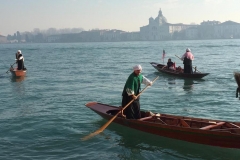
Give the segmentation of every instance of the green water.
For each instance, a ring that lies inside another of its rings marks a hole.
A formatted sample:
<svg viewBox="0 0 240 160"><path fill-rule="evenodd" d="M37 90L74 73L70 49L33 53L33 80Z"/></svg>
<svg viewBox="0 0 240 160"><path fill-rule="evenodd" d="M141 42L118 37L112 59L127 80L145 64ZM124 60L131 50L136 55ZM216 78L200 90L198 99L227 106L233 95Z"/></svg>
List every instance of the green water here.
<svg viewBox="0 0 240 160"><path fill-rule="evenodd" d="M222 120L240 121L239 99L235 98L236 85L232 72L240 70L239 52L240 48L240 40L210 40L208 41L182 41L148 42L90 43L46 44L0 44L0 123L0 159L8 160L17 159L77 159L127 159L159 159L163 160L194 159L240 159L239 150L229 150L213 147L198 145L164 138L126 128L116 124L112 124L101 134L87 141L80 141L81 138L98 129L106 122L94 112L85 107L86 102L94 101L117 106L121 105L121 93L126 80L134 65L141 64L143 68L143 73L147 78L152 79L159 76L157 81L141 95L141 108L155 112ZM199 71L211 73L201 80L187 80L166 75L158 72L149 63L156 62L162 63L162 50L166 50L165 64L169 58L176 62L176 66L183 66L182 62L174 55L182 56L186 48L191 48L195 58L192 65L197 66ZM12 78L10 74L5 73L14 61L16 50L22 50L28 75L22 79Z"/></svg>

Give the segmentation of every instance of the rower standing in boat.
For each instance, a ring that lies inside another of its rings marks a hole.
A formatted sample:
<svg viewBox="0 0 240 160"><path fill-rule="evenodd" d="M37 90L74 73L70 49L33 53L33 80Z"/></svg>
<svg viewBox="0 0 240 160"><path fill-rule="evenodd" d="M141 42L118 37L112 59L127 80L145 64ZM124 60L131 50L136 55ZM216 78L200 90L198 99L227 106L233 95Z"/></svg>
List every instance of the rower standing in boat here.
<svg viewBox="0 0 240 160"><path fill-rule="evenodd" d="M194 57L192 53L191 52L190 48L187 48L185 53L183 55L181 59L183 60L184 68L184 73L191 73L192 74L193 73L192 68L192 62L194 59Z"/></svg>
<svg viewBox="0 0 240 160"><path fill-rule="evenodd" d="M122 106L124 106L128 104L133 98L135 100L124 110L122 114L123 116L126 115L126 118L129 119L137 119L141 118L140 107L140 105L139 100L140 96L137 98L136 96L140 93L141 87L141 83L145 84L146 85L152 85L152 82L145 77L141 74L142 69L141 65L137 65L133 67L134 72L130 74L125 84L122 94Z"/></svg>
<svg viewBox="0 0 240 160"><path fill-rule="evenodd" d="M240 96L239 97L240 93L240 73L239 72L235 72L234 75L234 77L238 86L236 90L236 98L238 98L238 96L240 101Z"/></svg>
<svg viewBox="0 0 240 160"><path fill-rule="evenodd" d="M24 58L21 52L21 50L18 50L16 54L16 63L18 64L18 68L16 69L21 70L26 70L25 66L24 65Z"/></svg>

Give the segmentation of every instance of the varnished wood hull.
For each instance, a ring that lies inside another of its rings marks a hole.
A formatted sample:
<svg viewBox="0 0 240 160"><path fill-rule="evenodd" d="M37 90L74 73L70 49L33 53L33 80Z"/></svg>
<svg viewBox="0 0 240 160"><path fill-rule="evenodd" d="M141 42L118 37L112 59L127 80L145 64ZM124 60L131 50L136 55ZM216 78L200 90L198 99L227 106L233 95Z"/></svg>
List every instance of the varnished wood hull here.
<svg viewBox="0 0 240 160"><path fill-rule="evenodd" d="M240 122L223 122L218 120L202 119L198 118L177 116L164 114L159 115L161 116L149 116L136 120L130 119L126 119L119 116L113 122L141 131L161 136L184 141L214 146L229 148L236 148L240 149ZM108 120L112 118L115 114L119 112L119 108L112 106L95 102L90 102L85 105L104 118Z"/></svg>
<svg viewBox="0 0 240 160"><path fill-rule="evenodd" d="M16 68L10 68L10 73L11 71L12 76L17 77L21 77L26 75L27 70L19 70Z"/></svg>
<svg viewBox="0 0 240 160"><path fill-rule="evenodd" d="M200 79L208 75L210 73L204 73L196 72L192 74L184 73L168 69L167 69L166 65L160 64L159 63L151 62L150 64L157 70L160 72L164 73L178 77L186 78L199 79ZM166 68L163 68L164 67Z"/></svg>

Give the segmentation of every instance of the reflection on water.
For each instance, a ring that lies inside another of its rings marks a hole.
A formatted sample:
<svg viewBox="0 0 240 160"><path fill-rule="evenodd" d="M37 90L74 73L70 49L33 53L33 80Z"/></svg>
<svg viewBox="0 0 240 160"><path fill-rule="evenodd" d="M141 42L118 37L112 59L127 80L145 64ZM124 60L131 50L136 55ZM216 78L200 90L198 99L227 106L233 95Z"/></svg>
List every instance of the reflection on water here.
<svg viewBox="0 0 240 160"><path fill-rule="evenodd" d="M184 79L184 83L183 88L185 91L191 91L192 90L194 85L193 86L194 82L192 79Z"/></svg>
<svg viewBox="0 0 240 160"><path fill-rule="evenodd" d="M10 79L11 83L12 81L13 83L12 82L13 92L18 94L22 96L23 95L25 94L25 90L24 83L23 83L26 78L25 76L20 77L16 77L12 76Z"/></svg>
<svg viewBox="0 0 240 160"><path fill-rule="evenodd" d="M172 85L176 84L176 78L172 77L170 77L166 80L168 80L168 84Z"/></svg>
<svg viewBox="0 0 240 160"><path fill-rule="evenodd" d="M231 160L240 158L240 152L236 149L229 149L198 144L167 138L147 133L143 132L133 129L120 125L114 123L110 125L107 129L111 131L112 136L104 134L100 134L106 136L110 140L112 140L119 145L122 149L120 153L117 154L120 159L177 159L187 159L191 160L196 158L203 159L226 159ZM105 121L103 120L98 123L104 124Z"/></svg>
<svg viewBox="0 0 240 160"><path fill-rule="evenodd" d="M12 76L11 79L12 82L20 82L24 81L25 77L25 76L18 77Z"/></svg>

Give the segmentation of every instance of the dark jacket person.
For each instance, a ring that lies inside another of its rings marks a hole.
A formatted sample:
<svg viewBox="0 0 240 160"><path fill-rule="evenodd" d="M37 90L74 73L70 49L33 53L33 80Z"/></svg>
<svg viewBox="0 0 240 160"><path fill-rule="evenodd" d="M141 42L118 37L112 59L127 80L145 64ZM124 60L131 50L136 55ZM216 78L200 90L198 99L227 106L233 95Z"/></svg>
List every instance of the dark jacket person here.
<svg viewBox="0 0 240 160"><path fill-rule="evenodd" d="M194 59L194 58L193 54L192 54L190 49L188 48L187 48L185 53L183 55L181 59L183 60L184 68L184 73L193 73L192 68L192 62Z"/></svg>
<svg viewBox="0 0 240 160"><path fill-rule="evenodd" d="M122 107L125 107L133 98L134 100L123 112L124 115L129 119L137 119L141 118L140 107L139 99L140 97L137 98L136 96L140 93L141 89L141 83L145 84L146 85L152 85L152 82L145 77L141 74L142 69L141 65L137 65L133 67L134 72L131 73L128 78L125 84L122 94Z"/></svg>
<svg viewBox="0 0 240 160"><path fill-rule="evenodd" d="M20 70L24 70L25 69L24 64L24 58L21 52L21 50L18 50L16 54L16 61L18 65L18 68L16 69Z"/></svg>

